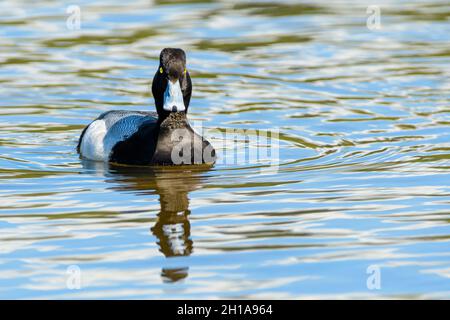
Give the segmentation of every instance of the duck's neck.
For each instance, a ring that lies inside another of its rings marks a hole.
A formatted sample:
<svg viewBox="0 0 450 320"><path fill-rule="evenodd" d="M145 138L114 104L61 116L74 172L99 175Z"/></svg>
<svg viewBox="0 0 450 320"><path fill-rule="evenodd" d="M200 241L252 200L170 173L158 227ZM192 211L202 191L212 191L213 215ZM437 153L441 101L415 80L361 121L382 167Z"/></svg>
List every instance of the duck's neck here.
<svg viewBox="0 0 450 320"><path fill-rule="evenodd" d="M161 120L159 124L161 130L162 129L166 129L171 130L179 128L184 128L188 122L185 112L171 112L168 116Z"/></svg>

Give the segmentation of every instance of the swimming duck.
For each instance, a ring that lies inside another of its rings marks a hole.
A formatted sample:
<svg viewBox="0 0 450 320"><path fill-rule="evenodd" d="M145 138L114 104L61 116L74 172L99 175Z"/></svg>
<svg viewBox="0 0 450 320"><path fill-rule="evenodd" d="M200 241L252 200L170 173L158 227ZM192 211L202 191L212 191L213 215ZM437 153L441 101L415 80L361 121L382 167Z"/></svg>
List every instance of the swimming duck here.
<svg viewBox="0 0 450 320"><path fill-rule="evenodd" d="M214 163L216 158L214 149L211 144L192 129L186 117L191 97L192 89L191 77L186 67L186 54L182 49L172 48L164 48L160 54L160 62L152 83L152 90L157 112L114 110L103 113L83 130L79 139L77 150L83 158L93 160L135 165L168 165Z"/></svg>

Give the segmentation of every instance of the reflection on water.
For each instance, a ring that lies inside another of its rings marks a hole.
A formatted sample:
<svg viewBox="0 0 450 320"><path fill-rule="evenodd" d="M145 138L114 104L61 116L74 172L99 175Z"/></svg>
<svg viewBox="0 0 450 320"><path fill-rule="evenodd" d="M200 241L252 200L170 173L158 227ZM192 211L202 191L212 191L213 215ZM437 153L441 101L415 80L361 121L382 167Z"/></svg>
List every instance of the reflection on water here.
<svg viewBox="0 0 450 320"><path fill-rule="evenodd" d="M200 174L206 172L210 167L205 165L193 167L141 167L125 166L82 160L83 167L91 173L102 174L110 177L107 181L116 185L113 189L127 192L136 191L143 196L156 193L159 197L160 209L155 223L151 228L152 234L158 239L157 244L161 253L166 257L189 256L193 250L193 242L191 238L191 229L189 219L190 212L189 207L189 192L195 189L200 185L202 178ZM175 282L188 277L188 267L174 268L162 267L161 275L166 282Z"/></svg>
<svg viewBox="0 0 450 320"><path fill-rule="evenodd" d="M45 0L36 2L1 0L0 33L0 298L369 298L373 297L450 298L450 143L450 29L448 0L302 1L202 1L196 0L146 1L75 1L81 10L81 29L68 29L66 8L74 2ZM161 48L168 46L185 48L194 89L188 118L204 125L220 159L213 168L144 168L114 167L80 161L75 149L82 128L106 109L154 110L150 87ZM228 130L263 132L277 130L280 162L276 170L261 171L268 162L247 163L238 159L250 150L265 151L239 134L230 143L221 137ZM381 8L380 30L367 28L367 6L376 4ZM67 269L76 265L81 272L81 290L67 288ZM367 288L368 270L381 269L381 289Z"/></svg>

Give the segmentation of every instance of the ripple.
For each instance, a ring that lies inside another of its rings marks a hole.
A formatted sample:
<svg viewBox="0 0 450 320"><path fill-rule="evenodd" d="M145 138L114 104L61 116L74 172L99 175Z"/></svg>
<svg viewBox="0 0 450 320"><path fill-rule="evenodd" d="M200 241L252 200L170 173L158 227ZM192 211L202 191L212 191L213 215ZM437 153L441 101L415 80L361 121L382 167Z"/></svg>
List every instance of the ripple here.
<svg viewBox="0 0 450 320"><path fill-rule="evenodd" d="M1 17L0 98L0 212L1 222L0 297L11 298L342 298L449 298L449 259L450 149L448 94L449 61L448 2L442 1L399 3L381 0L382 28L373 32L366 27L366 2L333 2L191 1L79 2L83 17L81 30L67 30L66 2L42 1L36 4L6 0L0 6L9 16ZM220 160L212 167L183 167L171 168L119 166L80 160L75 148L81 129L104 110L154 110L150 87L162 46L185 47L194 88L189 117L194 125L199 124L215 147ZM77 264L83 272L82 290L71 291L66 288L67 267ZM366 286L368 266L381 267L382 290L369 291ZM267 144L257 142L258 136L276 133L270 144L278 146L278 156L267 153ZM262 156L250 160L251 151Z"/></svg>

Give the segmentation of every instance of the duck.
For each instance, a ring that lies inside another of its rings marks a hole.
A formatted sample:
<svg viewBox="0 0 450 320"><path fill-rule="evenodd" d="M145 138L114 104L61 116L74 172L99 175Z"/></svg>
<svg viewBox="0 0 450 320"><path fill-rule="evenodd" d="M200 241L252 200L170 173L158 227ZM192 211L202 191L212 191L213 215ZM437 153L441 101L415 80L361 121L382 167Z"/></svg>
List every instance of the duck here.
<svg viewBox="0 0 450 320"><path fill-rule="evenodd" d="M166 48L161 51L159 58L159 65L152 82L152 92L157 112L150 111L111 110L103 113L84 128L78 141L77 151L82 159L129 165L176 165L213 164L216 160L216 152L210 142L192 129L187 118L192 91L192 81L186 65L186 53L181 48Z"/></svg>

